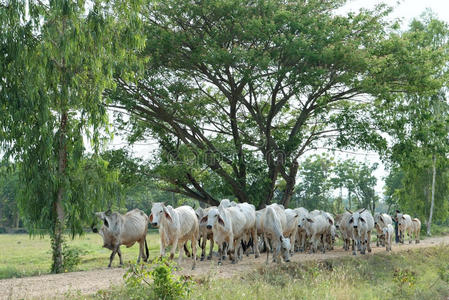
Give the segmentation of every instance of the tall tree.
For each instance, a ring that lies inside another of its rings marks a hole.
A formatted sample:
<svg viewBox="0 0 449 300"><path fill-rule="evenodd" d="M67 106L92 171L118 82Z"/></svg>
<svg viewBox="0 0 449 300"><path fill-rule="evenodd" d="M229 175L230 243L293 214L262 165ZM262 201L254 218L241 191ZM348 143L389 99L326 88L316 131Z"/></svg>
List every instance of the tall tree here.
<svg viewBox="0 0 449 300"><path fill-rule="evenodd" d="M64 230L68 228L73 234L80 233L79 222L89 217L88 211L98 204L97 197L93 195L87 199L80 191L75 179L84 165L81 161L84 150L83 136L89 137L95 149L99 146L100 129L107 125L107 114L101 98L102 92L106 87L112 87L111 77L115 66L122 66L133 58L132 52L126 53L120 43L127 41L126 47L138 48L142 45L128 24L138 25L132 18L121 20L121 16L136 14L133 1L126 4L104 1L93 2L61 0L48 2L11 0L1 4L0 20L2 31L0 35L1 49L0 62L2 73L0 84L0 142L6 153L5 159L14 158L20 166L20 180L27 188L23 192L19 203L28 227L33 232L43 228L51 233L53 256L52 272L62 272L63 260L61 248Z"/></svg>
<svg viewBox="0 0 449 300"><path fill-rule="evenodd" d="M355 147L379 150L385 148L386 142L370 121L371 108L375 98L393 100L396 93L428 89L434 80L432 76L436 62L431 51L414 51L407 37L402 36L384 19L390 10L384 6L344 16L335 13L346 1L289 1L273 0L259 1L217 0L194 2L178 0L149 1L148 11L142 14L147 40L147 46L141 57L148 59L143 79L130 80L116 75L117 90L109 93L122 124L129 134L129 142L154 136L160 144L160 156L153 174L166 183L166 189L215 205L218 197L207 187L220 185L219 190L232 195L240 201L249 201L261 207L272 202L279 178L285 182L281 202L287 206L293 193L299 166L298 160L305 152L324 145L339 147ZM128 120L122 113L131 114Z"/></svg>
<svg viewBox="0 0 449 300"><path fill-rule="evenodd" d="M425 180L428 184L429 195L428 208L428 214L426 218L427 232L429 236L433 217L435 202L435 193L437 181L437 160L445 159L449 151L449 141L448 137L449 131L449 104L447 98L448 69L447 64L449 57L449 28L447 24L436 19L431 12L426 12L421 18L413 21L410 30L407 34L414 48L424 52L429 51L435 53L436 59L441 61L440 65L435 65L435 88L432 92L421 94L413 93L404 95L400 101L387 103L379 110L380 122L385 130L392 138L392 147L390 159L408 172L426 169L429 165L431 172L424 172L429 175L429 180ZM423 184L421 180L417 185Z"/></svg>

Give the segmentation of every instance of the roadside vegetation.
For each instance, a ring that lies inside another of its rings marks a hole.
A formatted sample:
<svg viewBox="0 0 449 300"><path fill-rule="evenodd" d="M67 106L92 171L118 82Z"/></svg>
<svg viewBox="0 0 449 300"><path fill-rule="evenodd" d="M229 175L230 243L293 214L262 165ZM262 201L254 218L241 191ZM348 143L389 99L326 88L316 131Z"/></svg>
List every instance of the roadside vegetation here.
<svg viewBox="0 0 449 300"><path fill-rule="evenodd" d="M447 299L449 295L449 245L432 248L417 249L404 252L391 254L383 253L374 256L354 257L348 257L317 262L293 263L277 265L272 265L258 269L243 276L235 277L231 279L214 279L214 274L207 274L201 278L195 278L193 283L189 278L174 278L176 283L183 279L185 289L181 296L165 299L327 299ZM99 291L93 299L155 299L151 284L128 284L106 291ZM168 283L166 292L170 292L173 286ZM161 291L159 295L165 295Z"/></svg>

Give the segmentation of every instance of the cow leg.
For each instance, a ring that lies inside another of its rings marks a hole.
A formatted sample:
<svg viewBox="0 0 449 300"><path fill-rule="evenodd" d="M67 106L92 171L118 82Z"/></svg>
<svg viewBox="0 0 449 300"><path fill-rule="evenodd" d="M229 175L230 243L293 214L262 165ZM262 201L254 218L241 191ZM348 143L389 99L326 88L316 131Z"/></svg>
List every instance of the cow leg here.
<svg viewBox="0 0 449 300"><path fill-rule="evenodd" d="M203 261L205 257L206 245L207 240L207 236L202 235L204 236L202 236L201 247L202 251L200 260Z"/></svg>
<svg viewBox="0 0 449 300"><path fill-rule="evenodd" d="M191 239L191 243L192 251L193 261L192 270L195 269L196 265L197 253L197 247L195 241L195 236Z"/></svg>
<svg viewBox="0 0 449 300"><path fill-rule="evenodd" d="M218 265L222 265L223 253L223 243L219 244L221 243L218 243L219 247L218 252L219 256Z"/></svg>
<svg viewBox="0 0 449 300"><path fill-rule="evenodd" d="M179 249L178 265L179 264L181 264L183 256L183 249L185 245L186 242L182 242L184 243L179 243L178 247Z"/></svg>
<svg viewBox="0 0 449 300"><path fill-rule="evenodd" d="M120 248L118 248L117 251L117 253L119 257L120 262L120 266L123 266L122 254Z"/></svg>
<svg viewBox="0 0 449 300"><path fill-rule="evenodd" d="M370 242L371 240L371 233L369 230L367 233L367 249L370 254L372 251ZM385 245L385 240L383 240L383 244Z"/></svg>
<svg viewBox="0 0 449 300"><path fill-rule="evenodd" d="M165 247L166 247L165 243L165 239L164 239L162 234L161 233L160 248L160 257L162 258L165 254Z"/></svg>
<svg viewBox="0 0 449 300"><path fill-rule="evenodd" d="M210 242L210 247L209 254L207 258L207 260L211 260L212 258L214 243L214 242L213 238L209 240Z"/></svg>
<svg viewBox="0 0 449 300"><path fill-rule="evenodd" d="M191 253L189 251L187 247L187 243L185 243L183 247L184 248L179 248L182 249L183 249L185 254L186 254L187 257L191 257Z"/></svg>
<svg viewBox="0 0 449 300"><path fill-rule="evenodd" d="M172 244L172 248L170 252L170 257L171 261L173 259L176 252L176 251L178 244L178 239L177 236L174 240L174 242ZM180 252L181 254L181 251Z"/></svg>
<svg viewBox="0 0 449 300"><path fill-rule="evenodd" d="M351 254L356 255L356 251L355 248L356 250L356 246L355 243L356 245L356 240L354 239L352 239L352 249L353 253Z"/></svg>
<svg viewBox="0 0 449 300"><path fill-rule="evenodd" d="M139 241L139 252L137 262L138 265L140 262L141 257L144 252L143 242L141 241Z"/></svg>
<svg viewBox="0 0 449 300"><path fill-rule="evenodd" d="M253 228L252 235L253 243L253 247L255 254L255 258L258 258L260 255L258 239L257 234L257 229L255 228Z"/></svg>
<svg viewBox="0 0 449 300"><path fill-rule="evenodd" d="M271 252L271 248L269 243L268 242L267 238L265 234L263 234L263 237L265 245L267 249L266 254L267 252L266 264L270 263L269 262L269 253Z"/></svg>
<svg viewBox="0 0 449 300"><path fill-rule="evenodd" d="M115 246L110 256L110 261L108 267L110 268L112 264L113 258L114 260L115 255L119 248L119 244L118 246Z"/></svg>
<svg viewBox="0 0 449 300"><path fill-rule="evenodd" d="M241 239L238 239L233 241L234 245L234 254L232 260L232 264L236 264L238 260L238 254L241 241Z"/></svg>

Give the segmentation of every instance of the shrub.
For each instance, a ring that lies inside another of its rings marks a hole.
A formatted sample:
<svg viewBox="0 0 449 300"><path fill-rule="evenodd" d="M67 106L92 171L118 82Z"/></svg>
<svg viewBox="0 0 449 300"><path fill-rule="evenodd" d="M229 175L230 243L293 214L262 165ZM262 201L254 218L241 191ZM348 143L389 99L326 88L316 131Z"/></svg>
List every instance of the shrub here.
<svg viewBox="0 0 449 300"><path fill-rule="evenodd" d="M85 251L81 250L81 249L76 247L72 247L65 243L63 243L62 251L63 259L63 266L64 272L69 272L74 271L81 261L81 256L85 254Z"/></svg>
<svg viewBox="0 0 449 300"><path fill-rule="evenodd" d="M415 288L415 286L417 279L417 274L413 271L406 269L395 269L394 273L393 274L393 282L397 284L398 289L394 291L397 296L399 296L406 297L406 298L410 297L413 293Z"/></svg>
<svg viewBox="0 0 449 300"><path fill-rule="evenodd" d="M124 277L127 291L127 296L131 299L156 299L171 300L188 298L193 282L189 277L183 276L178 276L173 273L176 271L174 263L164 258L157 258L150 264L139 264L131 265L130 268Z"/></svg>

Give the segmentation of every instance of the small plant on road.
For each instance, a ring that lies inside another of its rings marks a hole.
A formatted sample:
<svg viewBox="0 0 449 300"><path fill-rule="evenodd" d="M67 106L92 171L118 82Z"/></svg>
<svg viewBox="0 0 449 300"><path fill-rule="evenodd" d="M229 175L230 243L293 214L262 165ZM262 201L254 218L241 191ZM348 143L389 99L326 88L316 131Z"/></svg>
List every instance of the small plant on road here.
<svg viewBox="0 0 449 300"><path fill-rule="evenodd" d="M193 282L189 277L175 275L176 267L174 263L164 258L157 258L150 264L137 264L131 265L124 277L130 299L159 299L168 300L183 299L187 298L190 293Z"/></svg>

